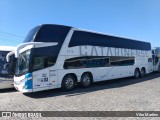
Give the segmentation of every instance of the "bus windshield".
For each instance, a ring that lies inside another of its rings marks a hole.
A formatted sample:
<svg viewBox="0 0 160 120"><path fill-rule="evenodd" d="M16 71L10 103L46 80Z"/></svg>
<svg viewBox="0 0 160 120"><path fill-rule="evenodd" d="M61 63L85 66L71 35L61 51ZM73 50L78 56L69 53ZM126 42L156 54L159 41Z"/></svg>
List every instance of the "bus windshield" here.
<svg viewBox="0 0 160 120"><path fill-rule="evenodd" d="M14 55L10 56L10 62L7 62L6 60L6 56L8 52L9 51L1 51L0 54L0 77L4 77L12 75L11 76L14 74L15 66L14 67L15 63L15 56Z"/></svg>
<svg viewBox="0 0 160 120"><path fill-rule="evenodd" d="M7 63L5 58L8 52L4 51L1 51L0 54L0 74L5 74L6 70L5 71L5 66Z"/></svg>
<svg viewBox="0 0 160 120"><path fill-rule="evenodd" d="M29 64L30 54L30 50L27 50L27 51L20 53L18 58L17 61L15 75L22 75L28 72L29 68Z"/></svg>

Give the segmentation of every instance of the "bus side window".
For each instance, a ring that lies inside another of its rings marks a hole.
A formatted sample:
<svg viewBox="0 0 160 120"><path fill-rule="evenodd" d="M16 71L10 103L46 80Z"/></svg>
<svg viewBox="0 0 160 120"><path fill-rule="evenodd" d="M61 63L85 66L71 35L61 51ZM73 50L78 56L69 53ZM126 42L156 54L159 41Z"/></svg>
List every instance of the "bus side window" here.
<svg viewBox="0 0 160 120"><path fill-rule="evenodd" d="M33 71L36 70L38 70L52 66L56 63L55 62L54 58L50 57L44 57L46 56L42 57L34 57L33 60Z"/></svg>
<svg viewBox="0 0 160 120"><path fill-rule="evenodd" d="M55 59L51 57L48 57L47 60L47 67L53 66L55 63Z"/></svg>
<svg viewBox="0 0 160 120"><path fill-rule="evenodd" d="M44 68L44 57L34 57L33 60L33 72L35 70L39 70Z"/></svg>

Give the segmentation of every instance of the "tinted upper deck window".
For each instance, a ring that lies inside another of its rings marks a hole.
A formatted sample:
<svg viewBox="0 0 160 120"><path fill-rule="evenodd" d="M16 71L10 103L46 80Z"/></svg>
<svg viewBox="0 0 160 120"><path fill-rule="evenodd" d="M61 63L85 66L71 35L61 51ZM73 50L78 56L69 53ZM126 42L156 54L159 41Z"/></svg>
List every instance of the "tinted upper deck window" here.
<svg viewBox="0 0 160 120"><path fill-rule="evenodd" d="M71 27L59 25L49 25L45 24L45 25L38 26L29 31L29 32L26 37L24 41L25 42L56 42L61 43L63 42Z"/></svg>
<svg viewBox="0 0 160 120"><path fill-rule="evenodd" d="M125 48L129 49L146 50L151 50L151 46L150 43L140 41L132 40L124 38L122 38L111 36L105 35L94 33L82 31L74 31L73 35L70 42L69 47L79 46L84 45L99 46L106 47Z"/></svg>
<svg viewBox="0 0 160 120"><path fill-rule="evenodd" d="M24 43L33 41L34 37L38 31L40 27L41 26L38 26L36 27L31 30L30 30L25 39L23 42Z"/></svg>
<svg viewBox="0 0 160 120"><path fill-rule="evenodd" d="M57 25L42 25L37 34L34 40L34 42L53 42L64 43L62 42L66 39L65 38L67 35L70 29L70 27Z"/></svg>

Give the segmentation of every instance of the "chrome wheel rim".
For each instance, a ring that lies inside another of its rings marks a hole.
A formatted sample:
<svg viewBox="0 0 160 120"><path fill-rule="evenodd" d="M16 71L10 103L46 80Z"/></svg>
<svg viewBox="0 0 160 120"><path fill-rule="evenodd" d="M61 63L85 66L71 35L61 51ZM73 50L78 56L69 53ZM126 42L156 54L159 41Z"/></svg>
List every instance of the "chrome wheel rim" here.
<svg viewBox="0 0 160 120"><path fill-rule="evenodd" d="M66 80L65 84L67 89L69 89L73 87L74 85L74 80L70 77L67 79Z"/></svg>
<svg viewBox="0 0 160 120"><path fill-rule="evenodd" d="M136 78L140 77L139 76L139 72L137 70L136 72Z"/></svg>
<svg viewBox="0 0 160 120"><path fill-rule="evenodd" d="M145 70L142 70L141 73L142 76L145 76L146 73Z"/></svg>
<svg viewBox="0 0 160 120"><path fill-rule="evenodd" d="M84 85L84 86L88 86L90 83L90 77L87 75L85 75L82 80Z"/></svg>
<svg viewBox="0 0 160 120"><path fill-rule="evenodd" d="M144 70L142 70L141 73L142 76L146 75L145 74Z"/></svg>

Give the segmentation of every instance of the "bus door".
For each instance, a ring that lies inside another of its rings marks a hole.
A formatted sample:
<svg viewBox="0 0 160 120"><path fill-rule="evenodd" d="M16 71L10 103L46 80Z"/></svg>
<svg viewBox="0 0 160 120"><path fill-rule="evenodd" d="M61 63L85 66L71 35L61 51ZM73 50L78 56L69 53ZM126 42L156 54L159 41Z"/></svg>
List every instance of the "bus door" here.
<svg viewBox="0 0 160 120"><path fill-rule="evenodd" d="M33 62L33 74L32 72L33 76L33 91L40 90L44 90L49 89L50 84L49 73L49 68L46 67L45 62L45 58L43 57L34 57Z"/></svg>
<svg viewBox="0 0 160 120"><path fill-rule="evenodd" d="M33 90L34 92L34 88L36 92L36 88L38 90L42 90L49 89L49 70L48 69L45 69L41 70L33 72Z"/></svg>
<svg viewBox="0 0 160 120"><path fill-rule="evenodd" d="M56 88L58 84L58 81L57 70L54 70L50 68L49 74L50 78L50 89Z"/></svg>

